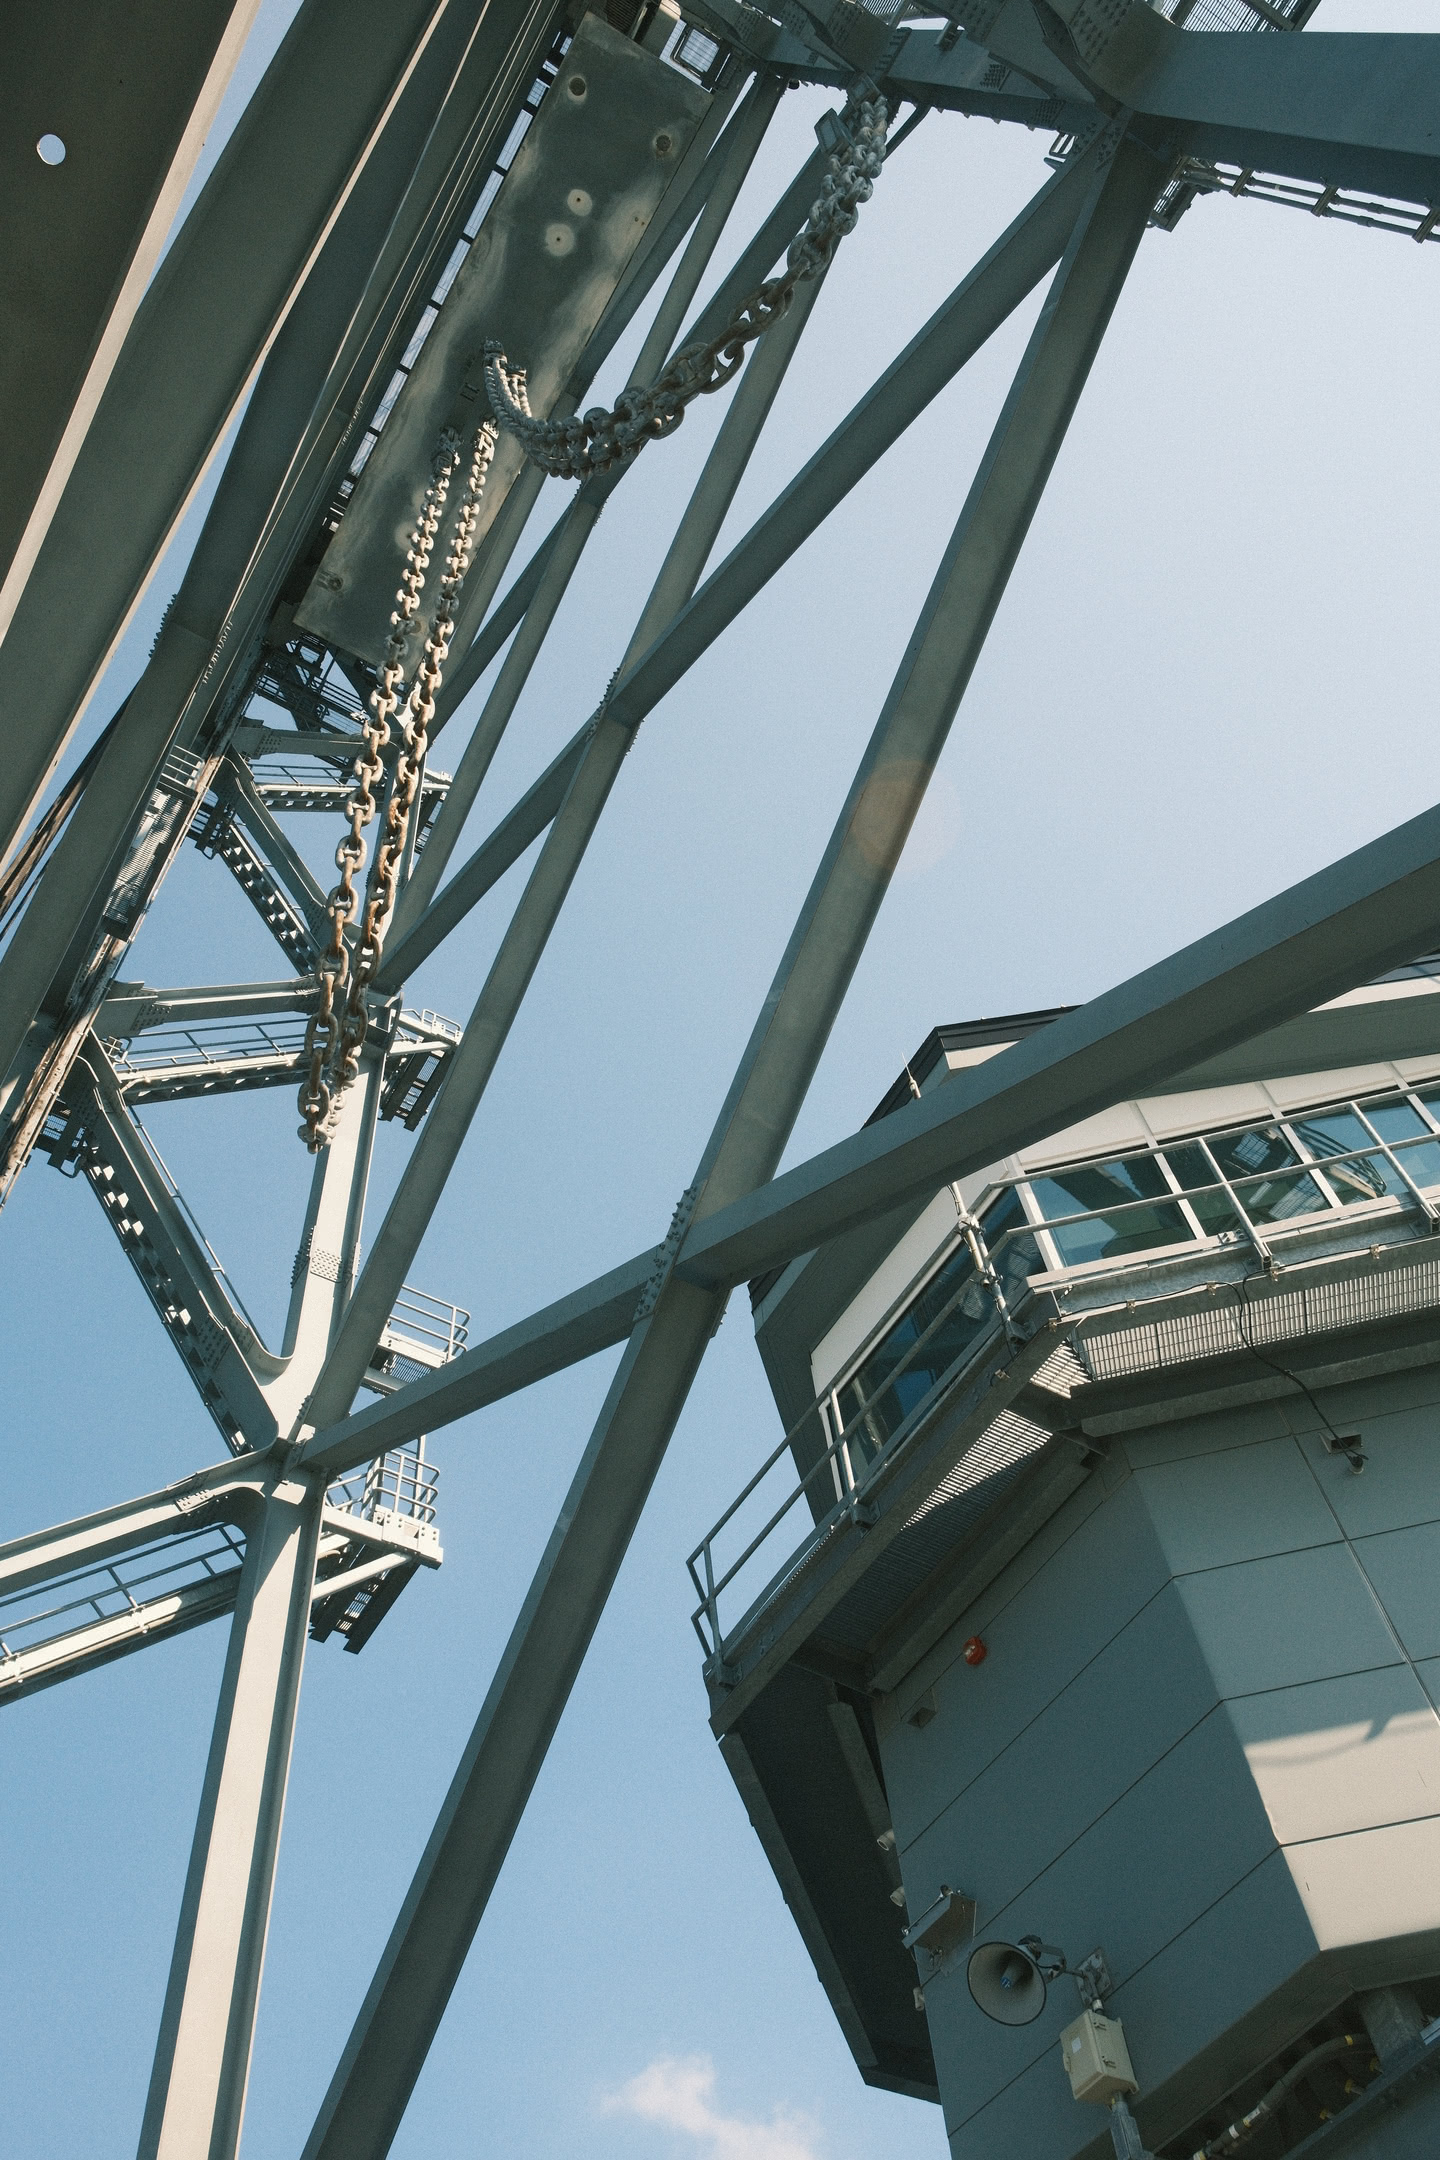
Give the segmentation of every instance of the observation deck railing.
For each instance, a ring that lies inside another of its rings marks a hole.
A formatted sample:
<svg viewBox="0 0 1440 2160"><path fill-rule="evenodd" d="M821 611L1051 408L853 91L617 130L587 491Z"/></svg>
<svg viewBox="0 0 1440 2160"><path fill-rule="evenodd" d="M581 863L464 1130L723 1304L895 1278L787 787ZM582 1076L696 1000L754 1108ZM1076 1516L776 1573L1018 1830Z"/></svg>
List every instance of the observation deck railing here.
<svg viewBox="0 0 1440 2160"><path fill-rule="evenodd" d="M686 1561L699 1603L691 1618L710 1669L724 1669L727 1651L838 1526L874 1519L866 1495L936 1412L1007 1338L1018 1345L1030 1335L1036 1287L1060 1294L1086 1286L1102 1300L1114 1276L1170 1275L1177 1261L1252 1252L1270 1275L1282 1274L1284 1248L1336 1234L1363 1249L1386 1217L1388 1233L1440 1228L1440 1087L1426 1086L1337 1101L1239 1126L1153 1143L1124 1157L1086 1159L1011 1180L989 1192L978 1217L957 1205L957 1230L888 1308L832 1382L808 1404ZM1059 1194L1107 1182L1117 1196L1097 1206L1062 1208ZM797 1509L811 1518L776 1568L777 1550L797 1529ZM824 1442L807 1469L800 1466L821 1435Z"/></svg>

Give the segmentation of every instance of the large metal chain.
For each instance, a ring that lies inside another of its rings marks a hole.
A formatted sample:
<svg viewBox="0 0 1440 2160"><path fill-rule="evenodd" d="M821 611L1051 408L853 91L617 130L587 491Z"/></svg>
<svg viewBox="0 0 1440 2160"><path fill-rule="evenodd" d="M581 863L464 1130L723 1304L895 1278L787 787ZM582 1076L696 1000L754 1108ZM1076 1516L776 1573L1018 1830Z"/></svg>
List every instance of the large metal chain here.
<svg viewBox="0 0 1440 2160"><path fill-rule="evenodd" d="M572 419L540 420L530 414L524 369L512 366L499 343L486 344L485 386L495 418L522 443L528 457L551 476L583 479L634 457L645 442L673 434L691 401L721 388L740 369L747 347L788 310L800 281L815 278L828 266L842 238L852 230L882 168L888 116L885 101L874 91L851 104L843 118L849 134L845 146L831 157L826 179L802 232L789 249L785 272L761 285L736 307L722 332L707 342L687 347L671 359L651 387L626 390L613 410L595 409Z"/></svg>
<svg viewBox="0 0 1440 2160"><path fill-rule="evenodd" d="M341 1099L356 1077L368 1026L366 992L378 969L435 712L435 700L452 636L459 591L472 557L479 506L497 442L496 424L488 419L475 434L465 497L458 514L429 634L399 722L399 742L381 836L366 885L364 913L352 948L346 934L358 913L355 879L367 856L363 833L377 812L376 792L404 677L404 656L453 476L463 456L461 439L449 430L442 436L416 526L410 536L383 667L371 697L346 815L350 830L335 852L340 878L328 901L329 941L317 964L319 999L306 1028L306 1076L299 1093L300 1133L311 1153L320 1153L330 1138Z"/></svg>

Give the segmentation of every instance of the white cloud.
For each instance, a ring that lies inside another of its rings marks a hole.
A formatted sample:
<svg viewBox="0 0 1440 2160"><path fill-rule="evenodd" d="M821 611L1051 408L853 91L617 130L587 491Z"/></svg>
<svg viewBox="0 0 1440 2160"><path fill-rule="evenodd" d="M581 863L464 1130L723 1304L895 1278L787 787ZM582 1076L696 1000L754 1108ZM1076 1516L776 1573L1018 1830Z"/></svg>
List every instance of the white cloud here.
<svg viewBox="0 0 1440 2160"><path fill-rule="evenodd" d="M715 2104L716 2070L708 2056L658 2059L601 2103L603 2113L629 2115L694 2140L706 2160L820 2160L816 2127L803 2117L781 2108L767 2122L723 2114Z"/></svg>

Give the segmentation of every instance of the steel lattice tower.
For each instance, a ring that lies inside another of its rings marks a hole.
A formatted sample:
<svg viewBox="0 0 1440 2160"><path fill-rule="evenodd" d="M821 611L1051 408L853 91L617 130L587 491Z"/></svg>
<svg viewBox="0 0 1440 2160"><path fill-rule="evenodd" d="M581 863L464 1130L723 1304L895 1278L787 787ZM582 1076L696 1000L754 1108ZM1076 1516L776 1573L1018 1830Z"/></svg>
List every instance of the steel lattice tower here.
<svg viewBox="0 0 1440 2160"><path fill-rule="evenodd" d="M2 638L10 700L0 792L0 1193L37 1153L89 1183L225 1443L225 1459L157 1492L0 1548L0 1703L226 1614L231 1638L140 2149L146 2160L218 2160L237 2151L305 1641L338 1632L358 1651L415 1571L440 1561L426 1434L605 1349L624 1345L614 1381L310 2140L304 2160L375 2160L389 2149L704 1352L735 1286L1051 1131L1337 996L1432 945L1440 912L1440 813L1429 812L783 1176L775 1173L1139 246L1216 190L1440 241L1440 38L1301 36L1317 0L961 0L948 12L812 0L767 11L744 0L655 0L594 14L551 0L306 0L157 270L162 244L256 7L227 0L134 21L76 2L62 11L80 52L66 118L47 79L56 19L12 33L20 127L7 218L27 285L6 332ZM1038 319L714 1129L657 1242L498 1336L470 1343L467 1314L405 1281L639 726L993 334L1043 287ZM847 216L883 217L883 162L926 115L933 130L972 116L1053 136L1046 184L722 561L710 558L828 267L815 205L858 178ZM683 399L586 467L538 546L527 539L545 474L484 367L499 346L557 443L619 339L650 308L634 388L701 346L726 416L603 699L509 813L466 852L464 824L608 497L642 454L658 459ZM139 1124L140 1105L304 1082L320 1040L330 1092L282 1343L264 1343ZM233 876L281 950L277 980L165 990L125 979L126 954L187 841ZM370 854L390 812L395 888L370 955L278 821L308 812L338 836L388 662L402 694L375 746ZM211 508L147 665L84 759L50 792L96 686L213 453L244 408ZM834 91L816 147L703 308L694 300L786 85ZM465 1025L404 1005L405 983L537 840L541 848ZM432 522L413 619L387 648L405 546L444 446L458 463ZM57 214L47 128L75 125L126 145L114 169L78 175ZM417 1135L395 1194L357 1264L371 1154L383 1119ZM354 994L353 1079L316 1029L330 968ZM468 543L456 539L470 443L489 425L493 458ZM477 722L442 773L433 742L503 651ZM421 734L409 734L425 636L440 668ZM806 268L774 306L757 296L807 234ZM447 548L455 567L453 612L436 607Z"/></svg>

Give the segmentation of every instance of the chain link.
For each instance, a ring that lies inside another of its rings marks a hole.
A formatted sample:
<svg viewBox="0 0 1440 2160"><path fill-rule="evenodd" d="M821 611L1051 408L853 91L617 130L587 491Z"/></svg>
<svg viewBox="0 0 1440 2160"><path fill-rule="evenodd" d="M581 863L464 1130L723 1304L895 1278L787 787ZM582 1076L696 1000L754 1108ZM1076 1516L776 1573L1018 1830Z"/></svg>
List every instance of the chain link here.
<svg viewBox="0 0 1440 2160"><path fill-rule="evenodd" d="M788 310L800 281L815 278L828 266L842 238L854 228L884 163L888 111L884 100L873 91L848 107L843 122L850 134L844 148L831 156L826 179L803 230L789 249L784 273L763 283L736 307L724 329L708 342L687 347L671 359L651 387L626 390L612 411L597 408L569 420L539 420L530 414L524 369L510 365L501 344L486 344L485 387L498 423L521 442L528 457L551 476L581 480L634 457L645 442L673 434L691 401L720 389L741 368L747 347Z"/></svg>
<svg viewBox="0 0 1440 2160"><path fill-rule="evenodd" d="M368 1026L366 992L379 967L384 934L391 913L460 588L472 555L479 505L501 426L518 438L531 460L556 477L585 478L635 456L646 441L673 434L694 398L718 390L739 371L747 347L788 310L799 282L820 276L870 196L884 161L888 111L884 100L872 90L846 107L846 146L830 158L826 180L780 276L766 281L739 304L718 336L676 354L649 388L628 390L611 412L598 408L574 420L540 421L530 415L523 368L512 368L497 343L486 344L485 383L493 414L475 434L467 491L457 521L429 637L399 720L400 738L381 839L367 881L363 916L352 944L347 937L359 908L355 880L366 859L365 829L373 820L404 674L404 656L462 445L452 430L442 436L416 526L410 536L385 661L372 695L346 815L350 830L336 851L340 880L328 898L329 940L317 964L319 999L306 1028L306 1076L299 1091L300 1132L312 1154L327 1145L342 1096L356 1077Z"/></svg>
<svg viewBox="0 0 1440 2160"><path fill-rule="evenodd" d="M459 591L473 554L478 511L498 438L496 424L488 419L475 433L465 496L458 513L429 635L399 720L399 741L379 844L367 879L363 916L352 948L346 937L359 907L354 879L366 860L365 829L373 820L404 674L404 657L452 481L462 457L462 440L450 429L442 435L417 523L410 536L383 666L371 699L346 811L350 831L335 851L340 878L328 901L329 941L317 964L319 1000L309 1019L305 1041L306 1075L299 1092L300 1133L311 1153L320 1153L331 1136L340 1103L356 1076L368 1028L366 993L378 969L423 767L444 663L448 655Z"/></svg>

